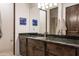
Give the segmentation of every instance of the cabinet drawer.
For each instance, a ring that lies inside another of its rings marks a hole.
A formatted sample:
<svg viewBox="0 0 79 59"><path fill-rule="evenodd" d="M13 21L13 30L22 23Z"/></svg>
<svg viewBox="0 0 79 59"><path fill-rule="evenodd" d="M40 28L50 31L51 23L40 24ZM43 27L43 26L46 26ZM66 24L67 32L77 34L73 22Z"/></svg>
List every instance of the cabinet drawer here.
<svg viewBox="0 0 79 59"><path fill-rule="evenodd" d="M33 39L29 39L28 41L29 47L32 47L33 46L37 49L44 50L44 42L35 40Z"/></svg>
<svg viewBox="0 0 79 59"><path fill-rule="evenodd" d="M61 50L63 50L62 46L56 45L57 44L47 43L47 49L48 53L50 53L56 55L63 55L63 51Z"/></svg>
<svg viewBox="0 0 79 59"><path fill-rule="evenodd" d="M47 43L47 52L55 55L61 55L59 56L68 55L75 55L75 48L67 46L56 44L51 43Z"/></svg>

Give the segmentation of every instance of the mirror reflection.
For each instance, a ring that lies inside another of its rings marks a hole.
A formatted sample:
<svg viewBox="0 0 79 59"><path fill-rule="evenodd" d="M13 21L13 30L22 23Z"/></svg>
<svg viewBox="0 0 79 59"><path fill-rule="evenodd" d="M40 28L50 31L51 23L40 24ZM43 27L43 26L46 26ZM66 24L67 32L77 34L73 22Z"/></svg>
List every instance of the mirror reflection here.
<svg viewBox="0 0 79 59"><path fill-rule="evenodd" d="M64 10L65 12L64 5L65 4L59 3L48 3L48 4L40 6L40 10L41 9L46 11L46 24L47 28L46 26L46 32L47 34L60 35L66 35L66 30L67 30L65 21L65 17ZM47 8L47 6L48 6L48 7Z"/></svg>
<svg viewBox="0 0 79 59"><path fill-rule="evenodd" d="M46 14L43 14L42 17L39 17L42 18L43 16L46 16L45 19L42 19L47 21L44 21L43 23L46 22L45 26L46 25L46 27L44 27L46 29L45 32L47 32L47 34L54 34L55 35L56 34L56 29L57 29L57 22L58 22L58 4L57 3L39 3L38 6L39 9L43 10L44 13L46 11ZM41 12L40 13L41 13ZM40 15L41 15L41 14Z"/></svg>
<svg viewBox="0 0 79 59"><path fill-rule="evenodd" d="M77 10L79 5L78 4L74 5L76 4L64 3L32 3L30 9L30 20L34 19L38 20L38 26L33 26L31 27L30 25L30 29L32 33L33 31L39 33L45 34L45 33L49 34L58 35L78 35L78 31L79 33L77 25L78 23L78 19L77 21L78 17L78 12L75 13L75 11L79 11ZM35 12L34 13L34 14L31 13ZM71 5L73 6L68 6ZM36 12L35 10L36 8Z"/></svg>
<svg viewBox="0 0 79 59"><path fill-rule="evenodd" d="M50 20L49 24L50 28L49 27L50 31L49 29L49 34L56 34L57 23L58 17L58 7L56 7L51 9L50 10L50 17L49 22Z"/></svg>

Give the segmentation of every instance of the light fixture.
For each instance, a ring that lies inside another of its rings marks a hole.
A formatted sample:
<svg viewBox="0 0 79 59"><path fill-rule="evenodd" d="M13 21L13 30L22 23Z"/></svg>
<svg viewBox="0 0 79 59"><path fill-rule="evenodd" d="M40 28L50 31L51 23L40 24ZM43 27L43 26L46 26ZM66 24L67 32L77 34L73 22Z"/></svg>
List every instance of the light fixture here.
<svg viewBox="0 0 79 59"><path fill-rule="evenodd" d="M42 7L40 3L38 3L38 8L41 8Z"/></svg>
<svg viewBox="0 0 79 59"><path fill-rule="evenodd" d="M42 6L42 9L45 10L45 6Z"/></svg>
<svg viewBox="0 0 79 59"><path fill-rule="evenodd" d="M44 3L45 6L49 4L50 3Z"/></svg>
<svg viewBox="0 0 79 59"><path fill-rule="evenodd" d="M49 3L49 7L52 7L54 5L51 3Z"/></svg>
<svg viewBox="0 0 79 59"><path fill-rule="evenodd" d="M45 4L43 3L41 3L41 6L45 6Z"/></svg>
<svg viewBox="0 0 79 59"><path fill-rule="evenodd" d="M47 5L44 7L47 9L50 7Z"/></svg>
<svg viewBox="0 0 79 59"><path fill-rule="evenodd" d="M38 3L38 8L45 10L48 9L52 8L53 6L57 6L57 3Z"/></svg>
<svg viewBox="0 0 79 59"><path fill-rule="evenodd" d="M57 6L57 3L54 3L54 6Z"/></svg>

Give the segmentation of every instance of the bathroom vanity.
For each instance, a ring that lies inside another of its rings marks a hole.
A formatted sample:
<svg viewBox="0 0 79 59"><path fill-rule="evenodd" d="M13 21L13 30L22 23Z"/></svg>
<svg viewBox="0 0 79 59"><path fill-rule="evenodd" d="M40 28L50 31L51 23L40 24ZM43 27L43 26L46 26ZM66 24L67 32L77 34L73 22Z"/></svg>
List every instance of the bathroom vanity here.
<svg viewBox="0 0 79 59"><path fill-rule="evenodd" d="M19 45L20 49L20 54L24 56L79 56L79 39L78 41L79 37L70 36L66 36L52 35L47 35L47 37L39 36L40 35L36 36L38 35L32 36L31 35L29 36L25 35L21 33L20 35L19 33L19 41L20 47Z"/></svg>

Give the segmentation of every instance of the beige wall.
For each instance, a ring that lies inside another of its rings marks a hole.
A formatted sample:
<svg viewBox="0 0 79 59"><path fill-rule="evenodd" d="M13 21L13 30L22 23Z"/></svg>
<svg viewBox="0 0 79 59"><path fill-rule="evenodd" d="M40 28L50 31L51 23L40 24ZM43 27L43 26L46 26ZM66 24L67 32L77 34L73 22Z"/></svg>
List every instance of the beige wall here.
<svg viewBox="0 0 79 59"><path fill-rule="evenodd" d="M18 37L19 33L25 33L29 32L29 5L24 3L16 3L15 7L16 5L15 12L15 26L16 24L15 29L16 27L15 36L15 55L19 55L19 41ZM18 18L22 17L27 18L27 25L23 26L25 25L20 25L19 22L20 19Z"/></svg>
<svg viewBox="0 0 79 59"><path fill-rule="evenodd" d="M29 8L30 12L30 17L29 15L30 23L30 32L37 32L38 34L39 30L39 26L40 14L40 10L38 8L37 4L33 3L29 5L31 6ZM38 26L32 26L32 19L34 19L38 20Z"/></svg>
<svg viewBox="0 0 79 59"><path fill-rule="evenodd" d="M30 20L30 32L45 33L46 29L46 15L45 11L43 11L39 9L38 8L37 4L34 3L30 4L30 18L29 16ZM38 20L38 26L32 26L32 20L33 18Z"/></svg>
<svg viewBox="0 0 79 59"><path fill-rule="evenodd" d="M43 35L46 31L46 12L41 10L40 11L40 15L39 28L39 33L43 33Z"/></svg>
<svg viewBox="0 0 79 59"><path fill-rule="evenodd" d="M1 25L2 33L2 38L0 38L0 52L3 51L7 51L5 50L11 51L13 46L11 45L13 45L11 41L12 39L13 41L13 19L14 21L13 16L13 4L9 3L3 3L1 4L0 5L0 10L1 22L0 21Z"/></svg>

